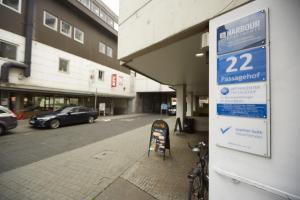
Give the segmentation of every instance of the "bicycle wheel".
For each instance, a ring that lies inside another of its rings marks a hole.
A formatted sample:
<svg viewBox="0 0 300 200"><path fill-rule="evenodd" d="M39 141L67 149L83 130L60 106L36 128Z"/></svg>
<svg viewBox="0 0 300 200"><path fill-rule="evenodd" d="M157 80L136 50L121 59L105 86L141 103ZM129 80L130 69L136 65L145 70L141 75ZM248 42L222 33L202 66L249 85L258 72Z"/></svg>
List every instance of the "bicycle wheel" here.
<svg viewBox="0 0 300 200"><path fill-rule="evenodd" d="M188 194L188 200L199 200L204 198L202 198L203 194L202 196L203 188L203 179L202 181L201 177L197 176L192 180L191 179L189 183Z"/></svg>
<svg viewBox="0 0 300 200"><path fill-rule="evenodd" d="M204 184L206 185L203 186L202 194L201 192L202 195L202 198L199 199L208 200L209 198L209 191L208 182Z"/></svg>

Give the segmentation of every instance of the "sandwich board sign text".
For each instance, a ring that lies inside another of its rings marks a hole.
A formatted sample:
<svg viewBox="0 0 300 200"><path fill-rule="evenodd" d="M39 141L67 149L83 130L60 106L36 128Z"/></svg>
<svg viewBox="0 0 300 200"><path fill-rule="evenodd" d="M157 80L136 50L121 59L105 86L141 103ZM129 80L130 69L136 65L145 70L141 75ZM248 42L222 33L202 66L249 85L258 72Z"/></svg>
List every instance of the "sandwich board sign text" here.
<svg viewBox="0 0 300 200"><path fill-rule="evenodd" d="M270 134L269 123L270 123L268 94L269 88L268 65L267 54L268 50L267 41L267 19L265 9L241 18L217 28L217 77L218 91L216 107L217 121L216 120L217 130L217 145L237 150L267 157L270 157Z"/></svg>

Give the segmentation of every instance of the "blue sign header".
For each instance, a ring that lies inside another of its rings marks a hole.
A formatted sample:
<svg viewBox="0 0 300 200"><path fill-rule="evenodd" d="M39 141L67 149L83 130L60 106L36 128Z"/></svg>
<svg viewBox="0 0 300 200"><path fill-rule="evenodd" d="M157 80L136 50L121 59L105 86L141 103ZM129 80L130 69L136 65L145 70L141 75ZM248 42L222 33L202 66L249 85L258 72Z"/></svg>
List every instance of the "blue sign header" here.
<svg viewBox="0 0 300 200"><path fill-rule="evenodd" d="M217 81L219 85L226 84L242 83L262 81L266 81L266 51L265 47L258 47L258 48L246 50L224 55L218 57L217 62Z"/></svg>
<svg viewBox="0 0 300 200"><path fill-rule="evenodd" d="M218 27L217 32L217 54L219 55L248 48L256 47L258 46L265 45L266 41L266 14L264 10L260 11L235 21L222 26Z"/></svg>

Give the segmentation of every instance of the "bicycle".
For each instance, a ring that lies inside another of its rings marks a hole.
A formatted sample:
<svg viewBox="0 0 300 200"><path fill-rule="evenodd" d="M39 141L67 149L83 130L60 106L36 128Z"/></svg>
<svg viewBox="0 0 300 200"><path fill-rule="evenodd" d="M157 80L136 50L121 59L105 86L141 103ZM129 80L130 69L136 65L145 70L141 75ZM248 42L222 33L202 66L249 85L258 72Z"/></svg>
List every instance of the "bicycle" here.
<svg viewBox="0 0 300 200"><path fill-rule="evenodd" d="M199 158L197 164L193 169L191 173L187 176L189 180L188 196L188 200L208 200L209 183L208 168L208 145L204 142L199 142L196 146L192 146L188 143L189 148L194 152L196 153Z"/></svg>

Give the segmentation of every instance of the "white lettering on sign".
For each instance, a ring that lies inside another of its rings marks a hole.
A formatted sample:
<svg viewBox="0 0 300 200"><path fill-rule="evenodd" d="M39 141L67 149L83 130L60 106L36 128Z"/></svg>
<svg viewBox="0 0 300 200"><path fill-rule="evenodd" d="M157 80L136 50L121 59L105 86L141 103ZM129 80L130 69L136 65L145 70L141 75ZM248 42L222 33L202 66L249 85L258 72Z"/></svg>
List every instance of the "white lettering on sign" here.
<svg viewBox="0 0 300 200"><path fill-rule="evenodd" d="M241 82L242 81L254 79L258 79L260 76L260 72L259 72L252 74L248 73L245 75L230 76L228 77L222 77L221 80L224 81L228 82L233 81L237 81Z"/></svg>
<svg viewBox="0 0 300 200"><path fill-rule="evenodd" d="M230 29L226 32L222 32L220 35L220 38L223 39L232 37L236 37L236 35L241 34L244 32L249 31L260 28L260 20L256 20L254 21L253 21L244 25L239 26L232 29Z"/></svg>
<svg viewBox="0 0 300 200"><path fill-rule="evenodd" d="M236 64L238 59L236 58L238 57L232 56L228 57L226 60L227 62L231 62L229 66L227 67L226 72L226 73L235 72L239 70L241 71L252 70L253 68L253 66L248 66L249 64L252 60L252 54L248 53L244 53L246 54L242 54L239 58L241 59L246 58L244 63L243 63L239 69L235 68L234 68Z"/></svg>

